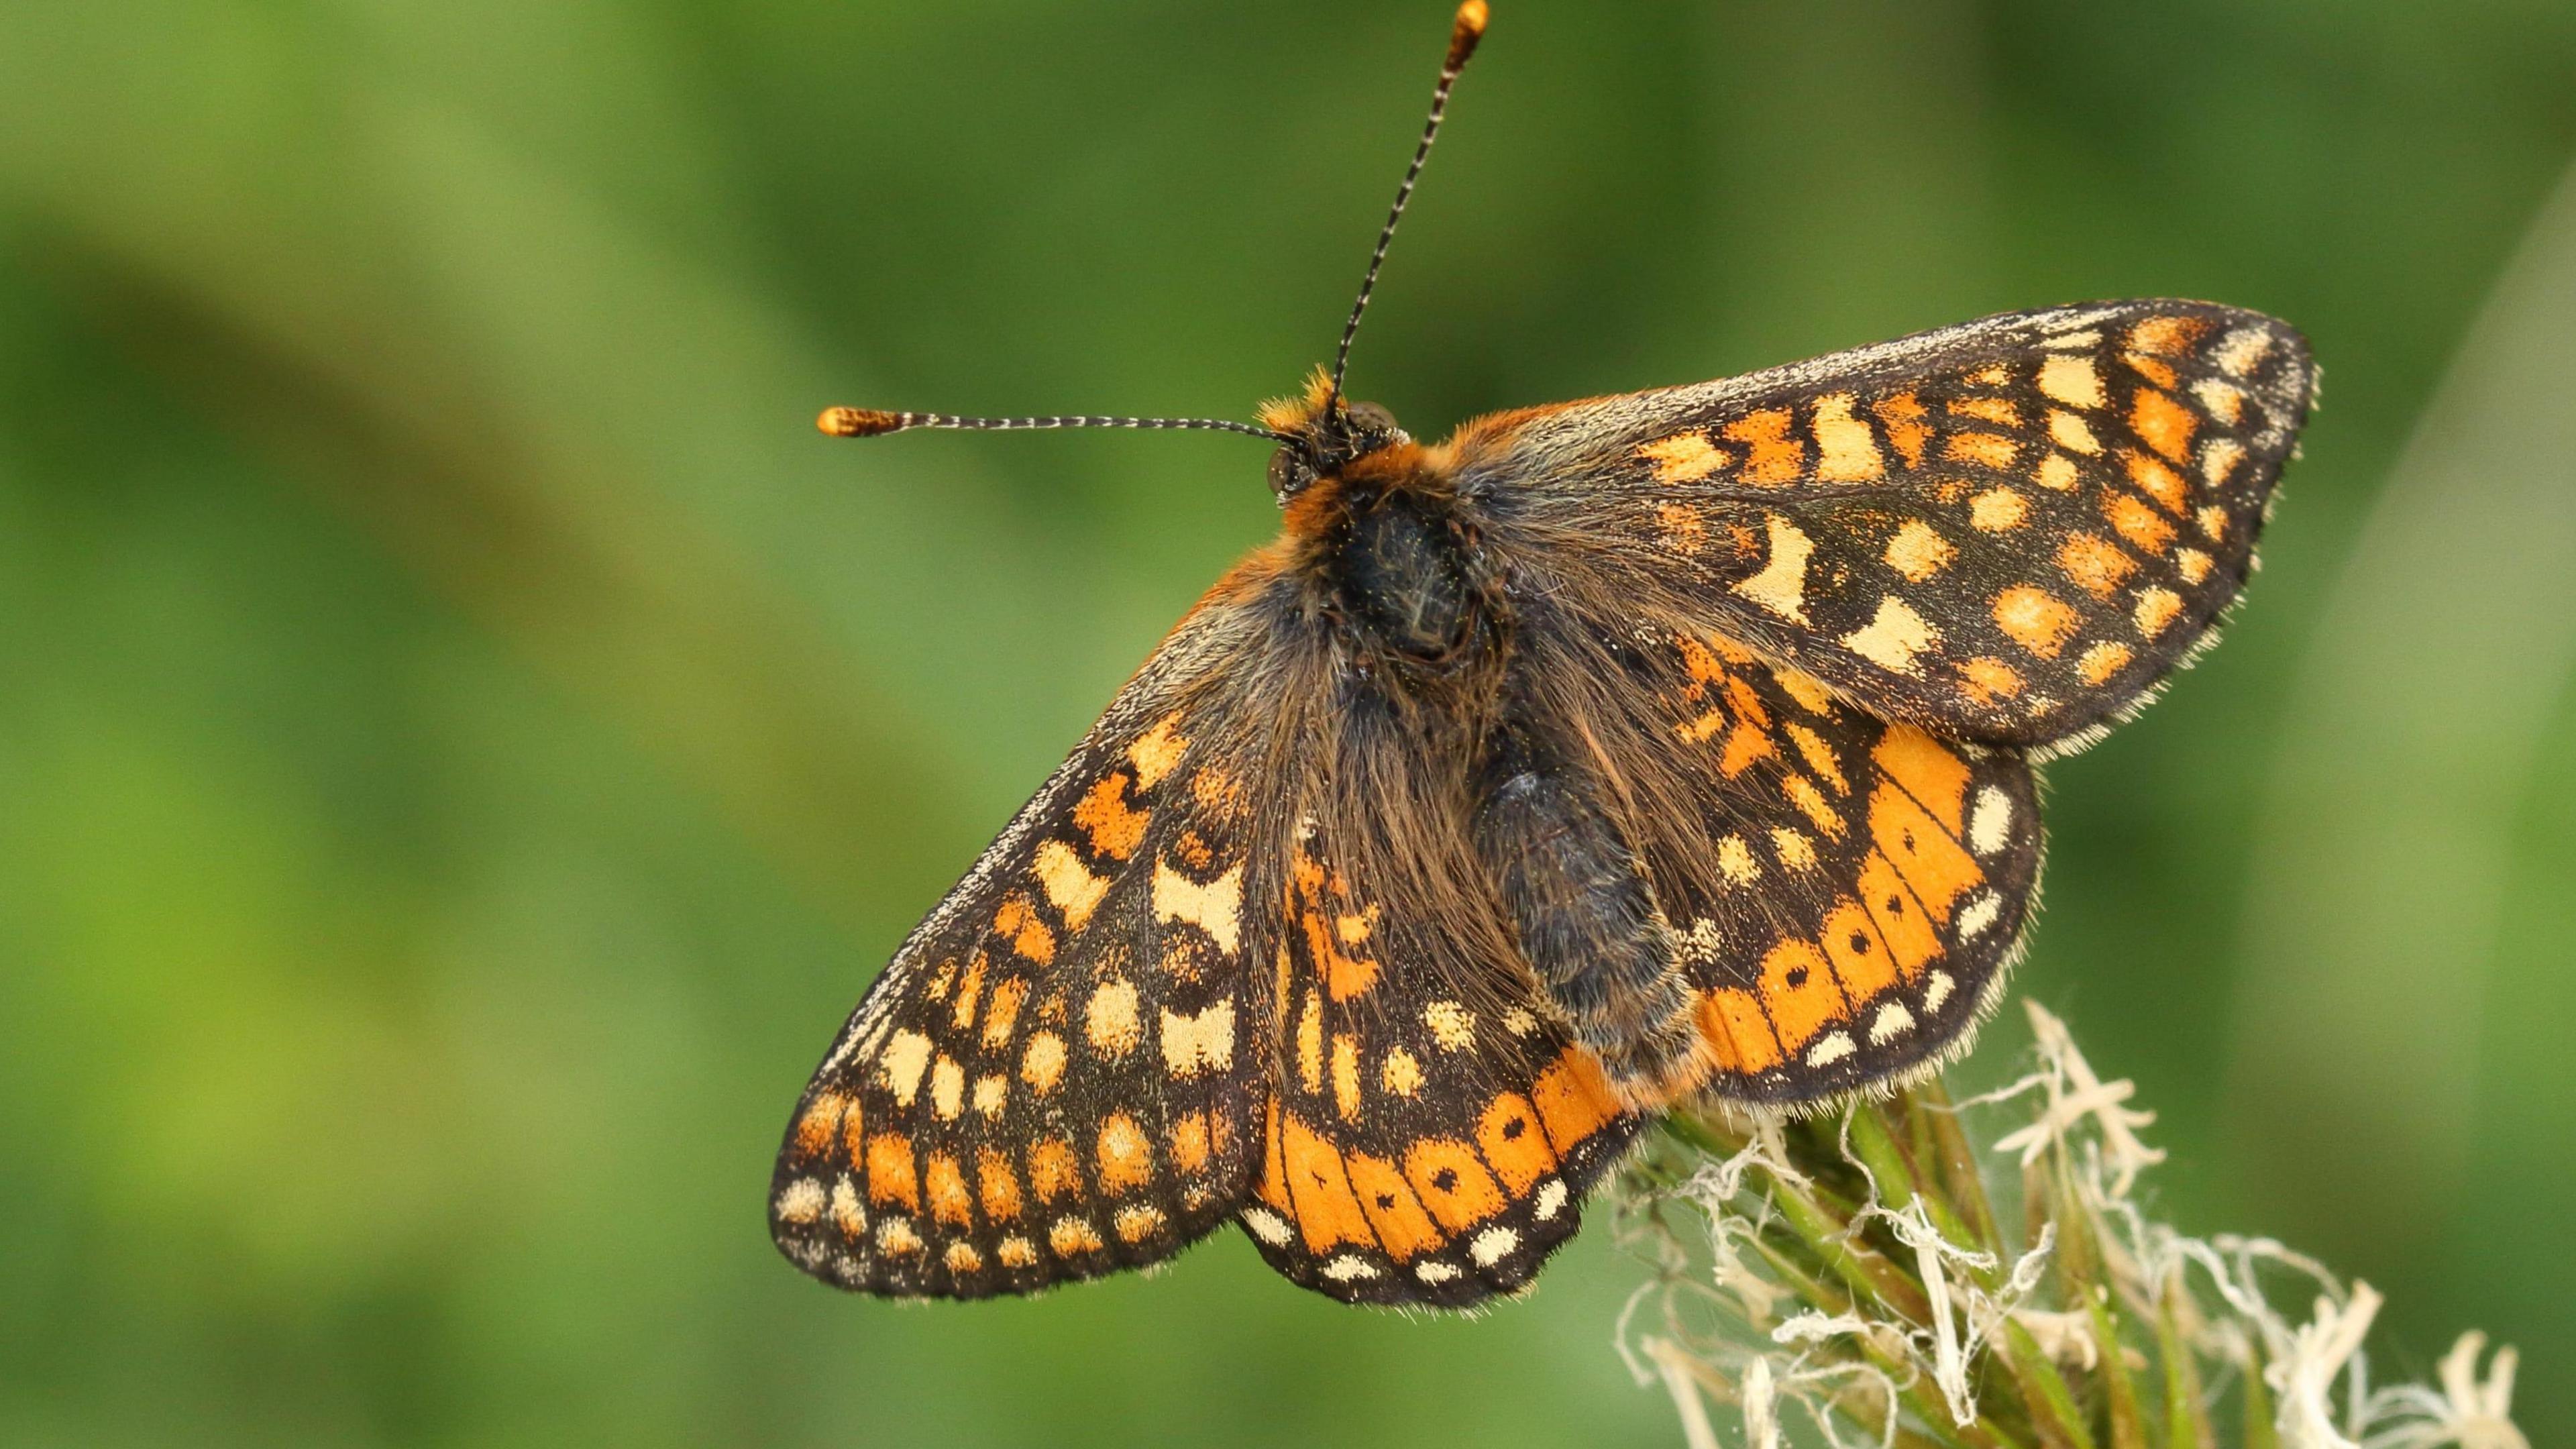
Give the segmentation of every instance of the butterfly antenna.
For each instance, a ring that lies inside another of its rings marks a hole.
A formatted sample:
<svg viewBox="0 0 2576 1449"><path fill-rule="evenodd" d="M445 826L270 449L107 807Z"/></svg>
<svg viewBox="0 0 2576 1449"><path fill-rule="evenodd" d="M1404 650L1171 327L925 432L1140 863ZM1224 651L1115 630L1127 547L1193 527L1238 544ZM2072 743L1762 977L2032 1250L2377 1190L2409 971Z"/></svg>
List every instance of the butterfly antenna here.
<svg viewBox="0 0 2576 1449"><path fill-rule="evenodd" d="M1340 339L1325 408L1328 413L1339 404L1350 350L1401 218L1423 170L1440 129L1454 84L1480 41L1488 20L1487 0L1464 0L1456 13L1447 53L1437 82L1425 128L1378 239L1360 289Z"/></svg>
<svg viewBox="0 0 2576 1449"><path fill-rule="evenodd" d="M1221 419L1113 417L1078 415L1027 417L972 417L929 412L898 412L837 406L825 409L816 421L820 431L835 437L870 437L917 428L964 430L1043 430L1077 428L1176 429L1234 432L1287 443L1287 436L1265 427Z"/></svg>

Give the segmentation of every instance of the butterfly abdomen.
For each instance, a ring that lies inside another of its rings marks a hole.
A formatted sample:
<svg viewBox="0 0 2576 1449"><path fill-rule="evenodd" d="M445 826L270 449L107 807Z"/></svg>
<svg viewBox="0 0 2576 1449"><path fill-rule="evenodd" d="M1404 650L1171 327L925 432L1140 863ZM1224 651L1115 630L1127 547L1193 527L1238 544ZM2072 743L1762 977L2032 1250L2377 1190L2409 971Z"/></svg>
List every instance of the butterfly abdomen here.
<svg viewBox="0 0 2576 1449"><path fill-rule="evenodd" d="M1669 933L1632 848L1594 800L1590 781L1508 735L1487 770L1488 787L1475 817L1474 840L1529 966L1582 1043L1598 1057L1613 1085L1658 1079L1695 1050L1691 988L1677 969Z"/></svg>

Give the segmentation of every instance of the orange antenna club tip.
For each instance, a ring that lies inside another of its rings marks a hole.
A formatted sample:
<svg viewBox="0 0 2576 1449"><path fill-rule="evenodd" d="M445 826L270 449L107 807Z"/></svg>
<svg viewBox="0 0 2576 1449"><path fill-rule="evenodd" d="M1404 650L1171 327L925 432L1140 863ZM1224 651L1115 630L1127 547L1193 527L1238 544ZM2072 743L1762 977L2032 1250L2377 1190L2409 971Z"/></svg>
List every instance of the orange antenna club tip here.
<svg viewBox="0 0 2576 1449"><path fill-rule="evenodd" d="M834 406L824 410L817 419L817 426L823 433L838 437L858 437L873 436L900 430L908 424L902 414L844 406Z"/></svg>
<svg viewBox="0 0 2576 1449"><path fill-rule="evenodd" d="M1485 0L1464 0L1456 13L1445 69L1452 72L1462 69L1478 44L1488 23L1489 11Z"/></svg>

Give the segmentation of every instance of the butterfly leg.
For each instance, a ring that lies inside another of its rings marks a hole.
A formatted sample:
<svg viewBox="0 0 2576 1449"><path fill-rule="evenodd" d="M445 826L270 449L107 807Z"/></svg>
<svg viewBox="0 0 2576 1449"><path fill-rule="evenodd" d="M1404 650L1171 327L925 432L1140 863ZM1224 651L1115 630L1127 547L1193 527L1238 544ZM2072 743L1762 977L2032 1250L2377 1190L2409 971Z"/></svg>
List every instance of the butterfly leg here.
<svg viewBox="0 0 2576 1449"><path fill-rule="evenodd" d="M1525 956L1581 1043L1598 1056L1612 1085L1624 1095L1651 1101L1651 1084L1668 1076L1698 1049L1691 990L1678 961L1674 939L1629 845L1594 799L1592 781L1524 740L1507 736L1488 773L1489 785L1475 820L1475 844L1509 913Z"/></svg>

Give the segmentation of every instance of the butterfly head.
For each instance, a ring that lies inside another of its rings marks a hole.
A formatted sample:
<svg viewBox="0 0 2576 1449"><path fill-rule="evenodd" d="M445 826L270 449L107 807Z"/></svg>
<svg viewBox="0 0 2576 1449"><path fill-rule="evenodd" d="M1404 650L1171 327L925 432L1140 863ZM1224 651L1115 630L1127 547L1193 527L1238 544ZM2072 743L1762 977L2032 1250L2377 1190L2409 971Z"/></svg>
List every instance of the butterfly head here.
<svg viewBox="0 0 2576 1449"><path fill-rule="evenodd" d="M1369 456L1413 443L1388 410L1375 403L1347 401L1334 393L1328 376L1319 369L1302 398L1272 400L1260 409L1260 421L1282 440L1269 465L1269 481L1278 502L1284 509L1320 479L1338 476Z"/></svg>

